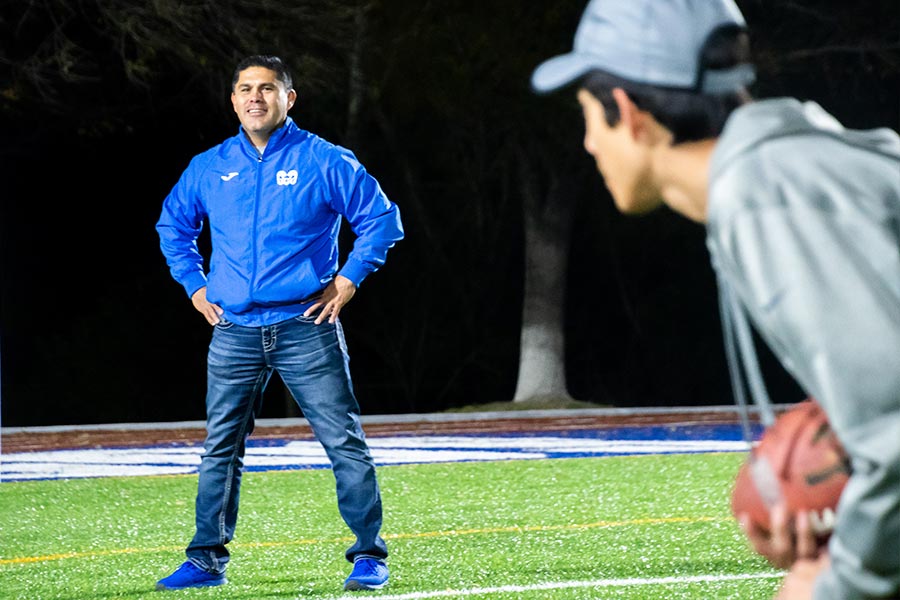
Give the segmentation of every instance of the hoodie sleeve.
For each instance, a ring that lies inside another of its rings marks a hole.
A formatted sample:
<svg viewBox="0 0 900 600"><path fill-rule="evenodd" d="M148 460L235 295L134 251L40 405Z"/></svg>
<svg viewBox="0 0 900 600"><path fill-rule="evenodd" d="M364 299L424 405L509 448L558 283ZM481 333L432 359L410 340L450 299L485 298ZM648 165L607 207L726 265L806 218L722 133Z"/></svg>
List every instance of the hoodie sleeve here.
<svg viewBox="0 0 900 600"><path fill-rule="evenodd" d="M156 226L160 241L160 247L169 267L173 278L183 286L189 297L206 285L206 276L204 270L204 261L197 245L197 240L203 228L206 217L206 212L196 190L196 174L200 169L201 157L195 157L164 201L161 214Z"/></svg>
<svg viewBox="0 0 900 600"><path fill-rule="evenodd" d="M353 247L339 273L358 286L366 277L384 264L388 250L405 236L398 206L389 200L374 177L369 174L352 153L345 149L338 148L339 154L333 162L329 175L329 182L332 188L332 207L347 220L356 237Z"/></svg>

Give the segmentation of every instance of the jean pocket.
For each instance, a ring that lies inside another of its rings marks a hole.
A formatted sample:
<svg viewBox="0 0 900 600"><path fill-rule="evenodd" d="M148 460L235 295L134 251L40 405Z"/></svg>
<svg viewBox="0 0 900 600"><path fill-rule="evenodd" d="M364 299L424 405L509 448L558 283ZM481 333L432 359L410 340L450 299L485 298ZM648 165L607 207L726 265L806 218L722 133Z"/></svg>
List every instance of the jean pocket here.
<svg viewBox="0 0 900 600"><path fill-rule="evenodd" d="M219 316L219 322L214 327L221 330L227 330L234 326L234 323L228 320L222 316Z"/></svg>
<svg viewBox="0 0 900 600"><path fill-rule="evenodd" d="M314 323L317 317L316 315L306 316L302 314L294 317L293 316L293 320L302 323L310 324Z"/></svg>

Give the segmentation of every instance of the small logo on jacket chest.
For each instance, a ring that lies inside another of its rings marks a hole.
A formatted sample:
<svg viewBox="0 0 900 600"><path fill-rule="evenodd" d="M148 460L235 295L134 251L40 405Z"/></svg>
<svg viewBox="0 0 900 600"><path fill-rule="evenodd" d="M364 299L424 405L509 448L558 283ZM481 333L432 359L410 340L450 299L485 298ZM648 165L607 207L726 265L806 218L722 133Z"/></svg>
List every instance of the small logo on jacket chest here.
<svg viewBox="0 0 900 600"><path fill-rule="evenodd" d="M298 170L293 169L289 171L280 170L276 173L276 177L277 185L281 186L294 185L297 183L298 177Z"/></svg>

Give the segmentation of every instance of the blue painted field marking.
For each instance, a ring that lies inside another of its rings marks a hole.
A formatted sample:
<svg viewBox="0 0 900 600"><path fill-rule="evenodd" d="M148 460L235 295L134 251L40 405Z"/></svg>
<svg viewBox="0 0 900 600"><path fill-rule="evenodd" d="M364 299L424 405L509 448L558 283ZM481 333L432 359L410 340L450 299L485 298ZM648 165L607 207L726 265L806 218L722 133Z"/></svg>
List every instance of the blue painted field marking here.
<svg viewBox="0 0 900 600"><path fill-rule="evenodd" d="M627 426L604 429L488 434L373 436L368 441L377 465L596 457L647 454L722 452L741 452L749 449L742 439L740 425L714 425ZM199 444L161 447L79 449L5 454L0 462L0 481L11 481L124 476L197 474L202 448ZM246 471L313 469L330 467L327 458L319 443L312 440L254 439L248 440L245 462Z"/></svg>

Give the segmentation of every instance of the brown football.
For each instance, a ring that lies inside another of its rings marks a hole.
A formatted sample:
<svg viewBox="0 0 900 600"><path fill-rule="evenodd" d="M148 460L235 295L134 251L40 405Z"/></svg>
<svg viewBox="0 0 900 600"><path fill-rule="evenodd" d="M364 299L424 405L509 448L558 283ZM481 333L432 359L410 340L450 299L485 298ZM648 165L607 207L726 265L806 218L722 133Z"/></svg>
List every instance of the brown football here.
<svg viewBox="0 0 900 600"><path fill-rule="evenodd" d="M738 472L733 488L731 507L735 517L746 511L751 519L765 530L770 528L769 512L781 498L785 501L791 514L811 510L815 529L821 542L825 543L832 532L837 503L850 475L849 459L831 428L826 415L817 402L812 397L796 405L778 417L773 425L767 428Z"/></svg>

